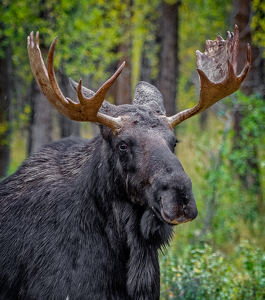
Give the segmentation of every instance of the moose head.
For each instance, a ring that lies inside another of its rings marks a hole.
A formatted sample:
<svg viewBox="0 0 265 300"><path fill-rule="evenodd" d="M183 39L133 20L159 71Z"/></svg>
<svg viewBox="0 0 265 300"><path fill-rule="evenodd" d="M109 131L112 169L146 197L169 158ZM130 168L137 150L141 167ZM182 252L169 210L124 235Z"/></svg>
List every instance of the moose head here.
<svg viewBox="0 0 265 300"><path fill-rule="evenodd" d="M239 35L237 25L233 33L229 32L226 40L219 36L214 40L206 40L206 48L204 53L196 51L198 71L200 82L200 99L197 105L192 108L182 111L172 116L166 116L161 93L152 85L145 82L139 82L136 87L134 98L131 105L124 105L116 106L104 101L106 94L125 66L125 62L120 66L113 76L102 85L96 93L82 86L81 80L77 83L71 82L77 93L79 101L78 103L64 96L61 91L56 81L53 63L56 39L52 43L48 54L47 65L46 69L39 46L39 32L34 39L33 32L28 38L28 50L32 71L43 93L59 112L73 120L95 122L100 124L102 136L105 144L111 151L117 177L122 178L124 189L132 202L137 205L145 207L149 215L155 216L163 222L171 224L179 224L193 220L197 215L197 208L192 192L192 186L191 181L174 153L174 148L176 144L176 140L173 129L183 121L205 110L221 99L229 95L237 90L246 76L250 67L250 48L248 44L247 55L247 62L240 75L237 75L237 60Z"/></svg>

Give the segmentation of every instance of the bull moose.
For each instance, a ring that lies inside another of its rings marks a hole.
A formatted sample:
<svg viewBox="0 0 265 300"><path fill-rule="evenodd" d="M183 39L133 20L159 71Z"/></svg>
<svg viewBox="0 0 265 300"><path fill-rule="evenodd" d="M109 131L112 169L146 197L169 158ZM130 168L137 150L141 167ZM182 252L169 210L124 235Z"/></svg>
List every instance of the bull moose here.
<svg viewBox="0 0 265 300"><path fill-rule="evenodd" d="M15 173L2 181L0 185L0 299L91 299L95 300L126 299L159 299L160 289L160 278L158 256L158 250L169 241L172 235L173 226L193 220L197 215L197 208L192 192L192 183L174 153L176 140L173 129L183 121L203 111L221 99L237 90L245 78L250 67L250 45L247 50L247 62L240 75L237 76L237 58L239 34L236 26L234 32L229 32L226 40L219 36L214 40L207 40L205 52L196 51L198 71L201 84L199 103L194 107L180 112L173 116L166 116L161 93L151 84L142 81L137 84L132 104L116 106L104 101L107 92L124 67L124 62L112 77L103 84L96 93L82 86L81 80L77 83L71 80L71 84L76 91L79 101L73 101L63 95L56 81L53 63L56 39L52 42L48 55L46 69L39 46L39 34L31 33L28 39L28 52L32 71L43 93L59 112L73 120L95 122L99 124L101 134L90 140L69 138L45 146L38 152L27 158Z"/></svg>

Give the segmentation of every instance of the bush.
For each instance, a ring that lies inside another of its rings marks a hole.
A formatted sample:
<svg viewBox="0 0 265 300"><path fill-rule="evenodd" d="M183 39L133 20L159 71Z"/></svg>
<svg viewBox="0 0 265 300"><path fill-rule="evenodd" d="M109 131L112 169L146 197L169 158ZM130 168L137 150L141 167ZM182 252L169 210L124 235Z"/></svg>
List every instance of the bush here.
<svg viewBox="0 0 265 300"><path fill-rule="evenodd" d="M242 242L235 250L233 254L228 257L221 253L214 251L208 244L198 248L186 247L184 254L180 257L173 251L168 250L165 256L161 257L161 299L184 299L182 300L197 299L209 300L226 299L238 300L245 299L265 299L265 256L260 249L258 249L247 242Z"/></svg>

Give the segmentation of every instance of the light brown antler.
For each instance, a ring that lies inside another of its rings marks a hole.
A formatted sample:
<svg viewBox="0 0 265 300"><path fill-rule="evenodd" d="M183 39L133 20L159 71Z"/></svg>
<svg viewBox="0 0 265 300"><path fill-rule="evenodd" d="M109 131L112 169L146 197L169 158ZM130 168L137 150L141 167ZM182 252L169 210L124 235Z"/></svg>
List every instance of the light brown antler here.
<svg viewBox="0 0 265 300"><path fill-rule="evenodd" d="M185 120L203 111L211 106L218 101L236 91L246 77L250 67L251 53L250 46L248 43L247 54L247 62L239 76L236 75L237 69L238 44L239 40L239 34L237 25L236 24L234 32L228 32L227 40L224 40L220 35L214 40L207 40L204 54L197 50L196 52L197 60L197 69L200 79L201 86L200 89L200 99L198 104L192 108L180 112L173 116L167 118L170 124L173 128Z"/></svg>
<svg viewBox="0 0 265 300"><path fill-rule="evenodd" d="M118 130L122 125L120 117L115 118L98 112L108 91L125 66L125 62L121 65L111 78L106 81L91 98L84 97L82 93L82 84L81 79L79 82L77 95L78 94L79 103L75 103L69 98L64 97L58 85L55 75L53 61L55 47L57 38L54 39L49 49L47 63L47 69L46 69L39 46L39 34L37 31L35 42L33 33L32 31L27 40L27 46L31 68L35 78L44 94L51 104L53 104L58 111L73 120L78 121L84 121L97 122L105 125L109 127L114 131Z"/></svg>

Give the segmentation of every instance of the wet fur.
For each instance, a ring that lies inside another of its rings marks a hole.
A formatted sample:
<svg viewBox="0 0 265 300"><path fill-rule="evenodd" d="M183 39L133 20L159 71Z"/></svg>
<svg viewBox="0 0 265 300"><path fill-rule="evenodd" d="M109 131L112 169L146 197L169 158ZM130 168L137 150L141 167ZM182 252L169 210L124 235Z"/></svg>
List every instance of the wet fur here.
<svg viewBox="0 0 265 300"><path fill-rule="evenodd" d="M154 214L154 199L148 199L148 172L169 172L161 175L168 184L172 183L176 190L180 186L187 186L191 191L191 184L185 185L186 176L180 164L172 152L175 147L168 146L175 137L168 125L160 116L164 114L162 96L155 87L143 82L138 84L133 105L124 105L116 107L105 102L100 111L113 116L131 116L128 129L141 147L150 136L156 139L150 149L146 148L154 157L150 163L144 151L130 161L126 162L127 157L118 157L115 143L117 139L108 127L101 126L101 134L92 140L74 139L70 138L47 145L27 159L17 171L0 183L0 299L63 299L124 300L128 299L149 300L159 299L160 279L158 257L158 250L169 242L172 234L172 226L161 220L158 214ZM165 163L177 169L172 174L172 168L166 167ZM154 187L161 190L159 181ZM88 89L84 91L88 94L94 93ZM134 173L136 169L140 170L139 174Z"/></svg>
<svg viewBox="0 0 265 300"><path fill-rule="evenodd" d="M77 299L159 299L159 278L158 249L168 241L172 232L172 227L157 219L149 209L131 202L123 178L119 177L116 170L114 152L105 149L111 146L99 135L93 140L68 139L48 145L25 161L16 173L4 180L0 185L1 208L0 213L0 267L0 299L7 299Z"/></svg>

